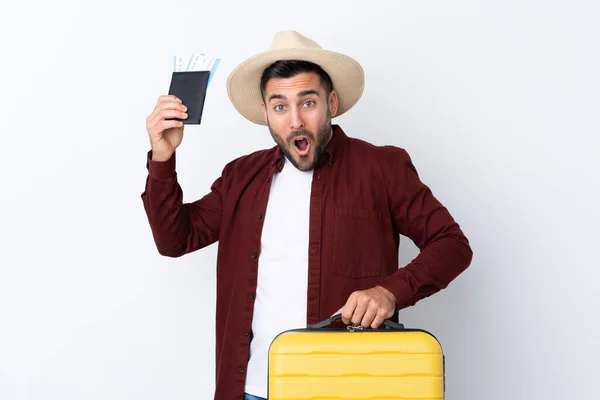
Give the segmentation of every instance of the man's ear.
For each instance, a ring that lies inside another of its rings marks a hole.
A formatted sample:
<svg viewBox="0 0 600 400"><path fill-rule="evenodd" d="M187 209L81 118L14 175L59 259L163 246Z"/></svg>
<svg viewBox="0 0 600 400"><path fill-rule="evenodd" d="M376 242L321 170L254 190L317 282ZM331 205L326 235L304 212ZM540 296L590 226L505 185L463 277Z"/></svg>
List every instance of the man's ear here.
<svg viewBox="0 0 600 400"><path fill-rule="evenodd" d="M329 96L328 107L331 114L331 118L335 117L337 114L338 109L339 105L339 100L337 92L334 88L330 93Z"/></svg>
<svg viewBox="0 0 600 400"><path fill-rule="evenodd" d="M265 124L268 124L268 118L265 103L264 105L264 101L262 104L261 102L261 107L263 112L263 116Z"/></svg>

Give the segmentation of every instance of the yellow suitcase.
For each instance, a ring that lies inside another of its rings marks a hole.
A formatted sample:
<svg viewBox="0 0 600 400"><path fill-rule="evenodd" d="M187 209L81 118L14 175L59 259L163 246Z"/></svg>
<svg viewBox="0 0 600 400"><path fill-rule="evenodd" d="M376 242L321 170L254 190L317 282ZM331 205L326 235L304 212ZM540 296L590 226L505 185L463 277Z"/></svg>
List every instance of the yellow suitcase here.
<svg viewBox="0 0 600 400"><path fill-rule="evenodd" d="M431 333L420 329L407 329L401 324L386 320L382 328L372 329L349 324L346 329L327 327L341 318L339 314L329 319L302 329L284 331L274 339L269 350L268 371L268 400L312 399L317 400L365 399L380 400L434 400L444 399L445 389L445 357L440 343Z"/></svg>

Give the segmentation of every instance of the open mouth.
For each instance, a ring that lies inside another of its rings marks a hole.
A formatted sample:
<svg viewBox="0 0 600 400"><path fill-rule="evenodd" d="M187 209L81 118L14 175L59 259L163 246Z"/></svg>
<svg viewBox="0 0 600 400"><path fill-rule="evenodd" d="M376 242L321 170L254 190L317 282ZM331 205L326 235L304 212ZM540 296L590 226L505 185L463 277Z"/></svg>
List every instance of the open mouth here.
<svg viewBox="0 0 600 400"><path fill-rule="evenodd" d="M294 139L293 144L294 149L301 155L305 155L309 153L310 147L310 143L307 137L298 137Z"/></svg>

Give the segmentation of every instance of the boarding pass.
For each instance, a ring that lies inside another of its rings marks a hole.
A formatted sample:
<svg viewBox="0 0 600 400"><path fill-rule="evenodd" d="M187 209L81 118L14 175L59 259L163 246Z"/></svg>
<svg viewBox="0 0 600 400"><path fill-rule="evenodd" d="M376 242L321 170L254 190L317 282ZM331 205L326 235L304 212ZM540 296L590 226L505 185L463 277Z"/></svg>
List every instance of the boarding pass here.
<svg viewBox="0 0 600 400"><path fill-rule="evenodd" d="M190 56L174 56L174 72L204 71L210 71L208 83L209 85L213 76L220 61L219 58L209 56L204 53L195 53Z"/></svg>

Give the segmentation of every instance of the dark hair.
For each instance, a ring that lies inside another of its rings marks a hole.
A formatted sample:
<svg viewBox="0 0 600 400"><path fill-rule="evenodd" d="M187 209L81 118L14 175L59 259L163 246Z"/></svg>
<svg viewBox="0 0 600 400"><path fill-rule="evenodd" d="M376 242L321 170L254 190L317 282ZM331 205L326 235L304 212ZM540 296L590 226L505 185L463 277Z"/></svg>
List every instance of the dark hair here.
<svg viewBox="0 0 600 400"><path fill-rule="evenodd" d="M301 73L310 72L316 73L320 78L321 84L324 88L327 95L330 93L333 88L332 80L328 74L318 65L309 61L299 60L280 60L275 62L265 69L261 77L260 86L261 93L264 99L265 90L267 83L271 78L289 78Z"/></svg>

